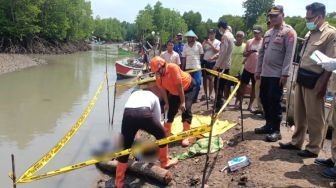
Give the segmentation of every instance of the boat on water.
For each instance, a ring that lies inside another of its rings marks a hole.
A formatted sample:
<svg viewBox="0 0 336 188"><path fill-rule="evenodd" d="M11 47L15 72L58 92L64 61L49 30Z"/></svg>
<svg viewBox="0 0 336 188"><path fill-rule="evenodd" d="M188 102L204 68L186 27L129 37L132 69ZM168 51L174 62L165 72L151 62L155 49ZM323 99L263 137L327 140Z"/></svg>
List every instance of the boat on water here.
<svg viewBox="0 0 336 188"><path fill-rule="evenodd" d="M138 59L124 59L119 61L118 62L117 60L115 64L117 77L119 79L130 78L139 76L142 72L144 68L144 63L142 62Z"/></svg>

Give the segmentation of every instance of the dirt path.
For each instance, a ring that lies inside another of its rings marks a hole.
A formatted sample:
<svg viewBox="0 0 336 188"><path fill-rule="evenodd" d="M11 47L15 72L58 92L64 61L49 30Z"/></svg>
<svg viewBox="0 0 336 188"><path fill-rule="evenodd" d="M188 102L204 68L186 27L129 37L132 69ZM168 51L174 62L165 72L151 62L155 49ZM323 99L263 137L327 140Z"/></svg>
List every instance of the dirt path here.
<svg viewBox="0 0 336 188"><path fill-rule="evenodd" d="M0 75L6 73L12 72L26 68L46 63L44 60L36 58L31 57L27 55L13 54L1 54L0 52Z"/></svg>
<svg viewBox="0 0 336 188"><path fill-rule="evenodd" d="M244 111L244 141L241 140L241 126L238 125L222 135L225 144L223 149L219 152L211 155L210 159L209 172L207 178L207 186L212 187L307 187L330 187L331 180L322 177L320 173L324 168L314 164L313 159L303 159L297 155L295 151L282 150L278 148L278 143L269 143L264 141L264 135L254 135L254 129L261 126L264 122L262 118L251 114L247 111ZM176 167L170 169L174 176L174 181L167 187L200 187L206 156L204 155L181 161ZM250 166L233 173L218 172L227 165L227 161L234 157L247 155L252 161ZM132 175L127 177L128 187L161 187L161 186L143 178L139 178L136 176ZM227 111L220 118L238 122L241 113L230 106ZM293 132L290 128L282 127L281 130L283 138L281 142L289 142ZM194 112L198 114L207 114L205 102L201 102L193 106ZM115 179L105 175L100 183L98 187L111 187ZM182 153L187 149L181 148L179 143L170 145L170 152ZM330 153L326 152L327 146L325 146L324 150L320 153L320 157L330 156Z"/></svg>

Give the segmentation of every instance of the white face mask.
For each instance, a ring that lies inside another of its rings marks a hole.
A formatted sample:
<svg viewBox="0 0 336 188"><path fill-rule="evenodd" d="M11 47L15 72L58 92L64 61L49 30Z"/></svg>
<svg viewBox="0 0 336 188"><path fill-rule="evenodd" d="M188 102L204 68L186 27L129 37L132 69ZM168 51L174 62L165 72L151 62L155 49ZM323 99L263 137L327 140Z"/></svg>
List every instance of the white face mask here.
<svg viewBox="0 0 336 188"><path fill-rule="evenodd" d="M222 35L225 33L221 30L219 30L219 33Z"/></svg>

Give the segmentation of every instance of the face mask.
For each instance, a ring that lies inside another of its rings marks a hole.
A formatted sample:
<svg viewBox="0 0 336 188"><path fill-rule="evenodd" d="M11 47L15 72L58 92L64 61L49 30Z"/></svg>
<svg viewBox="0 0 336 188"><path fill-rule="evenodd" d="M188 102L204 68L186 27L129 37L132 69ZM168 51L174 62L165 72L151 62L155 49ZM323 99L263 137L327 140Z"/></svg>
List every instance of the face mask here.
<svg viewBox="0 0 336 188"><path fill-rule="evenodd" d="M220 30L219 31L219 32L222 36L224 33L224 32Z"/></svg>
<svg viewBox="0 0 336 188"><path fill-rule="evenodd" d="M307 29L311 31L315 30L317 27L317 23L316 25L314 20L313 22L307 22L306 25Z"/></svg>
<svg viewBox="0 0 336 188"><path fill-rule="evenodd" d="M307 29L311 31L315 30L317 28L317 24L316 24L313 22L307 22L306 25Z"/></svg>

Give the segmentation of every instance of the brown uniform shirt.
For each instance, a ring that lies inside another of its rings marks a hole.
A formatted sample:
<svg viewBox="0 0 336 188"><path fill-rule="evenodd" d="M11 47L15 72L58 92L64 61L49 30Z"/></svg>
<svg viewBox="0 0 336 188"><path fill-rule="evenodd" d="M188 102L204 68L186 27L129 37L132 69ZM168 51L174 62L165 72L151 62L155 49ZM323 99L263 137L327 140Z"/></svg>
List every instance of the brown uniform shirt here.
<svg viewBox="0 0 336 188"><path fill-rule="evenodd" d="M336 58L336 29L330 25L326 22L316 31L308 32L305 37L307 44L305 51L303 46L303 48L301 52L301 63L300 67L306 70L311 71L317 73L321 73L323 72L323 68L315 62L314 61L310 59L310 57L315 50L319 50L327 56L331 58Z"/></svg>

